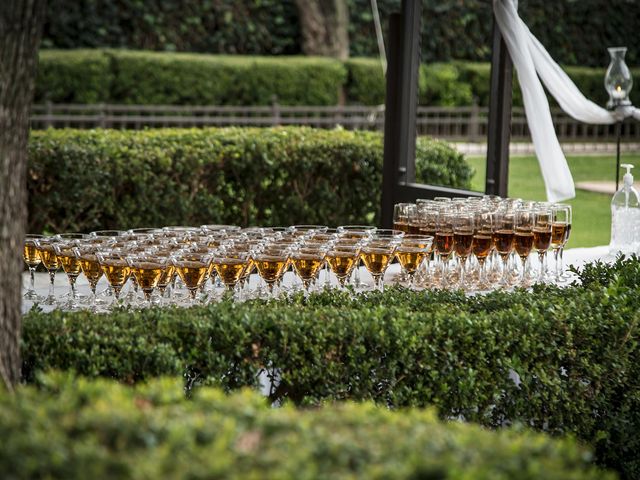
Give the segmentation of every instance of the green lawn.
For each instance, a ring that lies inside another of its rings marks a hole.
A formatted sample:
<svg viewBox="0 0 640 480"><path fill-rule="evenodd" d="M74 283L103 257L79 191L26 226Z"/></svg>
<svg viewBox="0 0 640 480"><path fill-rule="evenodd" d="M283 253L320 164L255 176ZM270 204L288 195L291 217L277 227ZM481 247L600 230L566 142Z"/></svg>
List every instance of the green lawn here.
<svg viewBox="0 0 640 480"><path fill-rule="evenodd" d="M611 197L608 195L576 190L576 198L567 202L573 206L573 226L568 247L585 247L608 244L610 239L610 205ZM518 156L510 158L509 171L509 196L518 197L529 200L546 200L545 190L537 159L532 156ZM615 164L615 156L568 156L568 162L575 182L593 180L611 180L614 174ZM467 160L476 172L472 180L472 190L484 191L485 173L485 157L467 157ZM640 168L640 155L624 154L621 163L632 163ZM640 172L638 178L640 182Z"/></svg>

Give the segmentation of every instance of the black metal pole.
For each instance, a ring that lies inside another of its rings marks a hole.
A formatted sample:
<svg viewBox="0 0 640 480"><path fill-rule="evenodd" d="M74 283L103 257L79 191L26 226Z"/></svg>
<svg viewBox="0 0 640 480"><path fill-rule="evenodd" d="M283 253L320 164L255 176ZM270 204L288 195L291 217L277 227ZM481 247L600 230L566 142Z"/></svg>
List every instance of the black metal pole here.
<svg viewBox="0 0 640 480"><path fill-rule="evenodd" d="M420 61L420 30L422 11L422 0L402 0L402 14L391 14L389 21L389 50L387 72L385 111L383 184L381 203L381 225L386 228L391 228L393 219L393 207L401 184L411 183L415 181L416 118L418 98L418 81Z"/></svg>
<svg viewBox="0 0 640 480"><path fill-rule="evenodd" d="M616 137L617 141L616 148L616 176L615 174L616 182L616 187L615 191L617 192L619 187L619 182L620 160L620 154L621 132L621 122L619 120L616 124Z"/></svg>
<svg viewBox="0 0 640 480"><path fill-rule="evenodd" d="M486 174L485 193L506 197L508 192L508 178L509 148L511 128L512 93L512 79L513 65L499 28L494 17L490 88L490 100L488 124Z"/></svg>

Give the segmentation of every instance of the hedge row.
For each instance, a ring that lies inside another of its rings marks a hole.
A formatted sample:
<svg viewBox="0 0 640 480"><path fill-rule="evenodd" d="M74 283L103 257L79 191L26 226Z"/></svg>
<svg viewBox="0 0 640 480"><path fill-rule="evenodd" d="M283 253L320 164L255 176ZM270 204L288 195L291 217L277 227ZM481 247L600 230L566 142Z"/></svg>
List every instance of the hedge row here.
<svg viewBox="0 0 640 480"><path fill-rule="evenodd" d="M35 102L74 103L176 104L222 105L267 105L272 103L275 96L282 105L336 105L343 89L346 101L353 104L376 105L384 103L385 83L379 60L367 58L355 58L342 62L333 59L308 57L261 57L166 53L108 50L84 50L62 51L51 50L40 52L40 65L35 98ZM483 107L489 104L490 68L489 63L453 62L422 65L420 72L419 99L421 104L435 106L468 106L475 102ZM587 97L602 105L606 104L607 96L603 86L605 68L567 67L567 72ZM522 105L521 94L515 77L514 104ZM632 101L640 103L640 88L631 92ZM640 69L633 69L633 75L640 78Z"/></svg>
<svg viewBox="0 0 640 480"><path fill-rule="evenodd" d="M38 387L20 386L15 396L0 393L0 437L4 440L0 455L0 468L4 478L19 479L47 478L52 479L152 478L281 479L416 479L470 478L487 480L517 478L522 480L615 479L616 475L594 468L590 453L570 439L556 440L531 432L511 430L489 432L477 426L438 422L432 411L408 410L392 413L370 403L358 404L348 403L306 411L288 407L271 409L258 394L245 391L227 396L218 389L200 388L191 399L185 399L179 380L160 379L132 388L109 381L79 379L70 375L54 374L41 377Z"/></svg>
<svg viewBox="0 0 640 480"><path fill-rule="evenodd" d="M436 406L443 418L464 419L495 428L518 422L554 435L571 433L594 447L599 464L619 470L627 479L640 477L640 358L638 325L640 321L640 262L636 259L620 261L612 267L597 265L587 268L579 285L567 288L544 286L532 290L472 297L454 292L415 293L399 289L351 298L346 294L332 293L267 304L257 301L242 304L222 303L202 308L128 311L96 316L86 313L30 313L23 319L24 380L32 382L37 371L52 369L72 369L86 376L108 376L130 383L160 375L185 375L189 388L195 384L214 384L228 390L249 386L256 387L270 378L270 401L289 400L302 405L315 404L324 400L370 400L389 407Z"/></svg>
<svg viewBox="0 0 640 480"><path fill-rule="evenodd" d="M309 57L262 57L224 56L107 50L80 50L76 51L41 51L35 98L36 102L50 101L60 103L184 104L217 105L269 105L276 95L279 102L288 105L334 105L338 103L338 96L347 74L341 62L329 58Z"/></svg>
<svg viewBox="0 0 640 480"><path fill-rule="evenodd" d="M52 130L32 132L29 145L28 189L29 193L29 230L33 232L48 231L90 231L99 229L170 225L197 225L215 223L250 225L288 225L304 223L328 223L334 225L375 223L380 205L382 160L382 139L379 133L288 127L275 128L161 129L142 131L94 130ZM444 143L421 138L417 145L417 179L425 182L463 187L469 187L471 171L461 154Z"/></svg>
<svg viewBox="0 0 640 480"><path fill-rule="evenodd" d="M48 48L89 48L104 47L234 54L289 55L301 53L301 32L298 10L295 0L220 0L204 2L197 0L49 0L42 44ZM640 15L640 4L634 0L589 0L575 1L521 0L518 11L532 31L557 59L565 64L601 66L608 60L605 46L628 45L630 65L638 62L640 45L635 19ZM424 0L423 5L421 51L423 61L428 62L462 59L488 61L491 52L492 10L485 0ZM351 56L378 56L378 51L370 0L347 0L349 11L349 35ZM386 42L389 14L399 10L400 0L377 0Z"/></svg>

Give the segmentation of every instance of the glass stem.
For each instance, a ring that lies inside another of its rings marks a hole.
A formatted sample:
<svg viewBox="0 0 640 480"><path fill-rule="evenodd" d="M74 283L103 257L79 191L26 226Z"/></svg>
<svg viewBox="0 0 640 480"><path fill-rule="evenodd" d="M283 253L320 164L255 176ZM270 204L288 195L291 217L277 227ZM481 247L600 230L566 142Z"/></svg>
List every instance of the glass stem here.
<svg viewBox="0 0 640 480"><path fill-rule="evenodd" d="M49 285L49 292L48 296L51 298L55 297L54 296L54 290L55 272L56 274L55 270L53 271L49 271L50 282Z"/></svg>
<svg viewBox="0 0 640 480"><path fill-rule="evenodd" d="M544 280L545 274L545 251L541 251L540 253L539 251L539 260L540 268L538 280L541 284Z"/></svg>
<svg viewBox="0 0 640 480"><path fill-rule="evenodd" d="M525 286L526 280L526 267L527 257L521 257L522 264L521 279L520 277L521 286Z"/></svg>
<svg viewBox="0 0 640 480"><path fill-rule="evenodd" d="M29 267L30 275L30 287L29 292L31 293L35 291L35 270L37 270L33 267Z"/></svg>
<svg viewBox="0 0 640 480"><path fill-rule="evenodd" d="M75 303L76 299L76 277L69 277L71 300L72 303Z"/></svg>
<svg viewBox="0 0 640 480"><path fill-rule="evenodd" d="M479 272L479 287L483 289L486 282L486 259L484 258L477 258L480 267Z"/></svg>
<svg viewBox="0 0 640 480"><path fill-rule="evenodd" d="M465 271L466 267L466 263L467 257L463 257L461 256L459 261L460 265L460 271L459 284L460 288L464 289L465 277L466 273Z"/></svg>
<svg viewBox="0 0 640 480"><path fill-rule="evenodd" d="M441 268L441 288L445 289L446 288L448 287L447 277L448 273L448 256L441 256L440 260Z"/></svg>
<svg viewBox="0 0 640 480"><path fill-rule="evenodd" d="M563 277L564 275L564 267L563 256L564 246L561 246L559 250L560 266L560 270L559 277Z"/></svg>
<svg viewBox="0 0 640 480"><path fill-rule="evenodd" d="M555 281L558 282L560 277L559 260L559 249L557 248L553 250L554 254L555 266L555 273L554 278L555 276Z"/></svg>

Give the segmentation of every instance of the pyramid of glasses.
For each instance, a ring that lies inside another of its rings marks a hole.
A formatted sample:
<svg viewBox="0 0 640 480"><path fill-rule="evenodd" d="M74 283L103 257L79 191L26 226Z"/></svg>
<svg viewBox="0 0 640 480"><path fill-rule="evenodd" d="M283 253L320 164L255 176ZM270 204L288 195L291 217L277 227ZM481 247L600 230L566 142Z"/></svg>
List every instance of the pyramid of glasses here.
<svg viewBox="0 0 640 480"><path fill-rule="evenodd" d="M216 301L224 297L242 300L249 298L272 298L284 292L302 290L307 294L314 290L329 288L348 289L353 292L370 289L382 289L387 268L396 261L402 273L393 279L397 284L413 289L436 288L461 288L472 292L529 284L532 274L526 263L531 251L538 252L540 266L536 277L540 282L548 279L544 258L547 250L552 249L560 259L570 231L571 209L567 205L534 203L486 196L478 199L440 199L395 205L393 230L357 225L333 227L314 225L242 228L228 225L205 225L198 227L170 226L162 228L141 228L125 231L97 231L89 234L67 233L52 236L26 235L23 253L31 274L31 285L24 298L33 302L68 309L88 308L97 311L121 306L190 305ZM39 297L34 290L34 272L40 265L49 272L49 295ZM63 297L54 295L55 274L61 267L69 281L69 293ZM81 274L85 275L91 294L82 300L76 293L76 281ZM370 276L368 284L362 283L359 272L361 263ZM109 288L99 294L98 281L106 278ZM282 280L289 270L297 281L286 284ZM559 281L561 269L557 268L552 278Z"/></svg>

